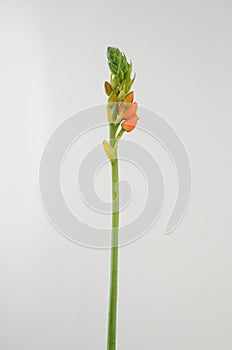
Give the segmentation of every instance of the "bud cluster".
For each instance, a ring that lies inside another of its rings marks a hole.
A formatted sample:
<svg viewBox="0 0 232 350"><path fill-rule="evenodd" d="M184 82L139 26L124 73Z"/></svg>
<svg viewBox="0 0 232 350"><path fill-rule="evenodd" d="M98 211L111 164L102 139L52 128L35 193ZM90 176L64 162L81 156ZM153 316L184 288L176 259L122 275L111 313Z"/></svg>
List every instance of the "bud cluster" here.
<svg viewBox="0 0 232 350"><path fill-rule="evenodd" d="M132 67L132 61L128 62L126 57L124 53L117 48L112 47L108 47L107 51L107 55L109 67L111 72L110 81L105 83L105 89L106 93L109 97L110 102L116 102L114 101L110 101L115 99L119 101L123 100L130 90L134 82L136 75L131 79Z"/></svg>

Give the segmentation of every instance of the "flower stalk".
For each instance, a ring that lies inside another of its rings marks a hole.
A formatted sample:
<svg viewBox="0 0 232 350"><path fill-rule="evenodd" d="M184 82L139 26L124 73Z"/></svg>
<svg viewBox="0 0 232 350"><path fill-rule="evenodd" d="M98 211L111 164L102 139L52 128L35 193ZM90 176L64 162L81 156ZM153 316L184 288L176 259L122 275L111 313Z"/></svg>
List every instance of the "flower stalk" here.
<svg viewBox="0 0 232 350"><path fill-rule="evenodd" d="M108 325L108 339L107 350L116 350L117 318L117 305L118 283L118 237L119 215L119 191L118 162L117 155L115 150L115 158L111 162L112 186L112 227L111 250L111 256L110 279L109 306ZM110 126L111 146L114 147L115 140L112 137L115 131L113 125Z"/></svg>
<svg viewBox="0 0 232 350"><path fill-rule="evenodd" d="M110 78L110 82L105 82L104 88L108 97L107 112L107 116L109 124L109 143L104 139L103 146L106 154L111 163L112 187L112 225L111 248L110 280L109 299L108 329L107 350L117 350L117 310L118 288L118 269L119 253L118 249L119 239L119 181L118 158L117 153L119 142L125 131L130 132L134 129L139 118L136 113L138 107L137 103L133 103L134 96L134 92L130 90L135 79L135 75L131 79L132 65L132 61L128 62L125 55L118 48L108 47L107 52L108 63L111 73Z"/></svg>

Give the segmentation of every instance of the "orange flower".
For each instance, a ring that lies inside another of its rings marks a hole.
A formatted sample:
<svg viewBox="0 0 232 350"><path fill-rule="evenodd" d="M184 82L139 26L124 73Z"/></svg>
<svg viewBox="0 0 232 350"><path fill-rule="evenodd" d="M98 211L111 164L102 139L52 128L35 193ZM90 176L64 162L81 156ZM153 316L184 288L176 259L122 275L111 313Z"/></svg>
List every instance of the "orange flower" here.
<svg viewBox="0 0 232 350"><path fill-rule="evenodd" d="M130 132L135 128L139 118L137 115L138 114L135 114L131 116L127 120L122 123L122 127L125 131Z"/></svg>
<svg viewBox="0 0 232 350"><path fill-rule="evenodd" d="M134 103L130 105L131 106L127 108L124 115L123 119L127 120L136 113L138 106L137 102L134 102Z"/></svg>

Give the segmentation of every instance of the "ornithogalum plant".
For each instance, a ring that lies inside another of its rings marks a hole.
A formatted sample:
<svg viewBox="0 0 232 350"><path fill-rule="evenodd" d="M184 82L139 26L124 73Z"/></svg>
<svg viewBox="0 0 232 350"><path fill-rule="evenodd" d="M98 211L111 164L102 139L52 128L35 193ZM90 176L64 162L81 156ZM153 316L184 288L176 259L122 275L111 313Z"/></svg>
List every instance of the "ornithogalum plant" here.
<svg viewBox="0 0 232 350"><path fill-rule="evenodd" d="M129 63L124 53L117 48L112 47L108 47L107 51L107 55L110 72L110 82L105 82L105 91L108 97L107 110L107 114L109 126L109 141L104 140L103 144L105 152L111 163L112 177L112 226L111 249L110 285L109 296L108 334L107 350L116 350L117 311L118 279L118 254L119 232L119 186L118 161L117 152L120 138L123 136L124 132L131 132L135 127L139 118L136 113L138 106L134 99L134 93L131 89L135 79L135 75L131 78L132 68L132 62Z"/></svg>

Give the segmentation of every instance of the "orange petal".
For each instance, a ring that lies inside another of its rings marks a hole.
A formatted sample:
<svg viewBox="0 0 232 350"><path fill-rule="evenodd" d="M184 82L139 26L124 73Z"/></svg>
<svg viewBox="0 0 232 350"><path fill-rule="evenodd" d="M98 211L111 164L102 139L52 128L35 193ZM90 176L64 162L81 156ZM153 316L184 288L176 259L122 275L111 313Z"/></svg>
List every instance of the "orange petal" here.
<svg viewBox="0 0 232 350"><path fill-rule="evenodd" d="M119 106L118 109L118 115L120 115L122 111L123 107L123 101L122 101Z"/></svg>
<svg viewBox="0 0 232 350"><path fill-rule="evenodd" d="M138 106L137 102L134 102L130 107L126 109L124 116L124 119L127 120L133 115L136 113Z"/></svg>
<svg viewBox="0 0 232 350"><path fill-rule="evenodd" d="M132 115L129 119L122 123L122 127L125 131L130 132L135 128L139 118L138 117L135 113L134 115Z"/></svg>

